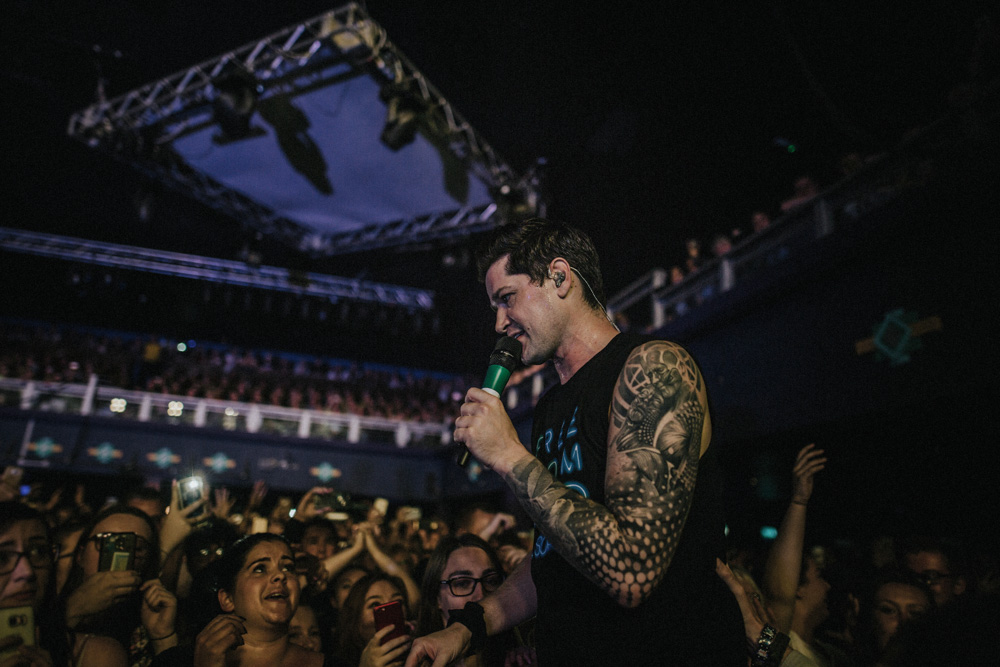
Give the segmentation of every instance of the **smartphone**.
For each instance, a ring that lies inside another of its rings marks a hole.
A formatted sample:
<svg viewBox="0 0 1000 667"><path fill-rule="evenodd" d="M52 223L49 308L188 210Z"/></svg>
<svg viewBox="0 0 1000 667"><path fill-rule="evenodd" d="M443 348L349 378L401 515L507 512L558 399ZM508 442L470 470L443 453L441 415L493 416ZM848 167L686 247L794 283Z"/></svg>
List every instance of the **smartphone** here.
<svg viewBox="0 0 1000 667"><path fill-rule="evenodd" d="M188 507L201 500L204 494L204 481L201 477L193 476L182 479L178 481L178 487L179 501L181 509Z"/></svg>
<svg viewBox="0 0 1000 667"><path fill-rule="evenodd" d="M11 636L20 636L23 642L19 645L35 645L35 637L33 611L30 606L17 607L0 609L0 637L5 639ZM17 652L17 645L6 650L0 652L0 658L12 655Z"/></svg>
<svg viewBox="0 0 1000 667"><path fill-rule="evenodd" d="M383 517L387 515L388 510L389 502L386 498L378 497L373 502L373 508Z"/></svg>
<svg viewBox="0 0 1000 667"><path fill-rule="evenodd" d="M374 620L376 628L376 632L387 626L392 625L396 627L383 638L380 643L384 644L390 640L403 635L407 634L407 628L404 617L403 604L401 600L395 600L388 603L377 606L373 610Z"/></svg>
<svg viewBox="0 0 1000 667"><path fill-rule="evenodd" d="M340 503L337 502L337 494L333 492L329 492L327 493L318 493L314 495L314 507L318 512L323 513L339 507Z"/></svg>
<svg viewBox="0 0 1000 667"><path fill-rule="evenodd" d="M137 537L135 533L128 532L124 533L108 533L101 536L99 567L99 571L122 571L134 569L134 562Z"/></svg>
<svg viewBox="0 0 1000 667"><path fill-rule="evenodd" d="M253 516L251 526L251 534L268 533L269 525L269 520L265 517L257 516Z"/></svg>

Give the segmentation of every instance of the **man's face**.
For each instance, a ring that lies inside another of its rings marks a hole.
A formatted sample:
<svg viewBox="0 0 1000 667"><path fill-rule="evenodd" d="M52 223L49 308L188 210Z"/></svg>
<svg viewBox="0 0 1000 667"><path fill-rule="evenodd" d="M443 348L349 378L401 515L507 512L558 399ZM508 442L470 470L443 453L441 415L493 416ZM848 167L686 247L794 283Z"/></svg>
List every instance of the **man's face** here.
<svg viewBox="0 0 1000 667"><path fill-rule="evenodd" d="M508 274L506 268L508 259L506 255L492 264L485 277L485 284L491 305L496 311L495 329L497 333L514 337L522 344L522 362L527 365L543 363L554 355L559 346L562 321L554 300L558 298L550 280L546 279L542 285L533 284L527 274Z"/></svg>
<svg viewBox="0 0 1000 667"><path fill-rule="evenodd" d="M939 552L920 551L914 554L907 554L904 559L907 568L924 578L932 592L936 606L941 606L951 601L965 590L965 583L963 579L955 576L951 571L946 557Z"/></svg>

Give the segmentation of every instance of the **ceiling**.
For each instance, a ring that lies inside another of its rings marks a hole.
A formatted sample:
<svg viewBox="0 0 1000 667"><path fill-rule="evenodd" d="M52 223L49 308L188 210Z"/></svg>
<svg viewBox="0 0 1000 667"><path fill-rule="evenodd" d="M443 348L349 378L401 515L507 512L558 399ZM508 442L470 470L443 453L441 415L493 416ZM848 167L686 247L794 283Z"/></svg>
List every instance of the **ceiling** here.
<svg viewBox="0 0 1000 667"><path fill-rule="evenodd" d="M586 7L561 3L456 5L416 1L363 3L397 50L444 98L513 174L538 173L552 215L584 226L600 247L611 294L650 268L675 263L685 238L746 227L753 208L775 209L799 174L810 173L825 185L837 180L839 159L849 151L879 152L948 108L948 91L969 76L977 18L992 10L987 2L920 5L898 1L853 7L812 0L794 3L703 3L690 8L633 3ZM421 350L361 331L335 332L300 317L288 345L334 346L346 353L413 363L418 353L431 365L475 370L492 345L490 314L468 259L475 236L439 235L342 252L314 252L152 178L67 135L70 117L100 100L116 98L337 8L339 3L216 0L208 3L52 0L14 0L7 9L2 46L5 116L2 165L9 177L7 226L136 246L237 260L434 290L440 311L435 336L419 337ZM171 146L186 164L322 236L490 204L489 170L461 169L457 187L447 153L428 131L396 152L378 140L387 113L377 76L340 73L330 85L293 95L274 95L253 121L259 135L220 144L216 126L205 122L172 138ZM162 310L167 322L137 308L99 309L108 323L173 327L235 340L254 327L271 334L291 328L283 317L209 316L190 306ZM53 297L68 273L58 262L5 261L31 287L22 299L34 305L5 314L36 314L51 301L54 315L78 312ZM174 301L213 303L207 290L123 275L129 294L166 290ZM305 128L291 147L280 134L297 121ZM73 318L93 323L101 318L81 312Z"/></svg>

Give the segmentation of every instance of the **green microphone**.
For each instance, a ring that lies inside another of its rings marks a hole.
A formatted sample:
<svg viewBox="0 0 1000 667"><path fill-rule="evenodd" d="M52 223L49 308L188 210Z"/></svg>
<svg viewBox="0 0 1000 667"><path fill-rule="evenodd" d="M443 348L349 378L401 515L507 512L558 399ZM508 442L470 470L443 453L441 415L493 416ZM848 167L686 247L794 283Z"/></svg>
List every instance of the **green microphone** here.
<svg viewBox="0 0 1000 667"><path fill-rule="evenodd" d="M505 387L513 370L519 362L522 350L522 344L517 340L509 336L503 336L498 340L490 357L488 369L482 386L483 390L498 397ZM470 451L462 444L457 457L457 464L463 467L467 465L470 457Z"/></svg>

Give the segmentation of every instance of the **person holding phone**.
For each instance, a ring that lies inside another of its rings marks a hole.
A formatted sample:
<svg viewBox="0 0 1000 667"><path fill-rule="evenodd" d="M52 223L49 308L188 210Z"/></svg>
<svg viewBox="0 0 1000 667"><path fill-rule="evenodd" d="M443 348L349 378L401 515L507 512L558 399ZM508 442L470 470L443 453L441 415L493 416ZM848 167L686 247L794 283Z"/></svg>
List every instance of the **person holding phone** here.
<svg viewBox="0 0 1000 667"><path fill-rule="evenodd" d="M336 664L340 667L397 667L403 664L412 640L408 619L409 609L405 586L401 580L381 572L375 572L362 577L351 589L340 611L338 618ZM401 603L401 619L405 627L394 621L389 624L378 626L375 608L397 601Z"/></svg>
<svg viewBox="0 0 1000 667"><path fill-rule="evenodd" d="M498 226L486 239L476 260L495 318L495 331L521 343L521 364L533 365L551 361L559 381L535 404L530 441L522 443L501 399L478 387L469 388L455 424L454 440L466 446L479 462L499 474L534 525L537 535L531 559L523 562L492 595L450 613L450 627L415 640L406 667L429 661L440 667L484 645L487 638L535 617L535 645L540 665L638 665L654 660L661 665L741 665L746 661L742 621L736 602L715 572L715 559L724 555L723 471L711 442L712 429L705 378L689 353L674 342L619 332L604 308L603 282L596 249L585 232L562 223L537 218Z"/></svg>
<svg viewBox="0 0 1000 667"><path fill-rule="evenodd" d="M113 639L69 631L63 624L55 594L55 562L58 552L50 537L47 524L40 512L17 501L0 502L0 619L7 619L11 613L17 613L32 630L27 637L5 634L6 624L0 623L0 665L28 665L35 667L124 667L127 663L127 655L123 647Z"/></svg>
<svg viewBox="0 0 1000 667"><path fill-rule="evenodd" d="M68 625L74 629L115 639L128 650L130 664L148 663L155 655L178 643L175 627L177 600L158 580L160 545L155 525L146 512L124 505L112 505L94 516L81 533L67 581L60 596ZM125 563L127 569L114 569L116 552L120 563ZM128 555L126 550L128 544L134 545L134 552Z"/></svg>

